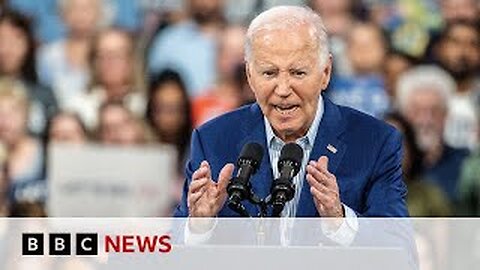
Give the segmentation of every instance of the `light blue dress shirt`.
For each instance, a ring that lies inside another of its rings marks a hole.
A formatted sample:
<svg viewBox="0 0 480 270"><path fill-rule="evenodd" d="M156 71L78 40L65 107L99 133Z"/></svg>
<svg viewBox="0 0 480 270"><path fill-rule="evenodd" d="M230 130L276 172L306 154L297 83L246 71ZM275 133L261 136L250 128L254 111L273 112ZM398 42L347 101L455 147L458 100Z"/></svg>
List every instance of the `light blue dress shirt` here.
<svg viewBox="0 0 480 270"><path fill-rule="evenodd" d="M302 164L299 173L294 177L293 182L295 185L295 195L293 199L286 204L282 214L283 217L296 217L297 208L299 203L300 195L301 191L306 180L306 168L310 158L310 154L313 148L321 120L323 116L324 108L322 95L320 95L314 120L306 135L296 140L296 142L303 150L303 155ZM345 211L345 220L336 232L331 231L324 227L324 233L330 238L336 242L343 245L347 245L352 242L356 232L358 229L358 221L355 212L350 208L343 204ZM279 159L281 150L285 143L279 138L275 134L267 118L264 117L265 128L268 146L268 150L274 178L278 178L280 175L277 164Z"/></svg>
<svg viewBox="0 0 480 270"><path fill-rule="evenodd" d="M286 204L282 214L282 218L280 229L281 245L289 245L294 226L294 222L299 202L300 194L306 178L306 168L316 137L324 111L323 98L319 96L318 105L313 123L305 136L296 140L296 143L302 147L303 151L303 155L302 164L299 173L294 177L293 182L295 185L295 195L293 199ZM347 246L352 243L358 230L358 220L357 216L353 210L344 204L343 205L345 212L345 218L339 228L335 231L329 228L326 222L321 223L323 233L333 241L342 246ZM268 145L268 150L274 178L280 177L277 165L281 150L285 143L275 135L271 126L266 117L264 117L265 128ZM202 243L208 240L211 236L213 228L206 233L200 234L191 233L188 224L185 228L185 242L188 244L195 244Z"/></svg>

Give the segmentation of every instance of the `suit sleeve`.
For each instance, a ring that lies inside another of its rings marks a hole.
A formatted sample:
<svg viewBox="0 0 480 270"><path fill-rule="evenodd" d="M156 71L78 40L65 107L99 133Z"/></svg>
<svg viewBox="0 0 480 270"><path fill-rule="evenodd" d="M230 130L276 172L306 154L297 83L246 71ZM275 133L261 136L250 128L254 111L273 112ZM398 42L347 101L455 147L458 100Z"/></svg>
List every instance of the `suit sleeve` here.
<svg viewBox="0 0 480 270"><path fill-rule="evenodd" d="M402 138L400 134L397 130L393 130L386 138L380 150L374 166L374 170L369 184L370 188L366 195L366 202L364 211L359 216L382 217L407 217L409 216L406 204L406 197L407 191L406 186L403 180L402 165Z"/></svg>
<svg viewBox="0 0 480 270"><path fill-rule="evenodd" d="M182 196L181 200L179 204L176 208L173 215L175 217L187 217L188 215L187 197L188 191L189 186L194 172L199 166L202 161L205 160L205 156L199 133L196 129L192 132L191 147L191 151L190 158L186 166L185 171L186 179L183 187Z"/></svg>

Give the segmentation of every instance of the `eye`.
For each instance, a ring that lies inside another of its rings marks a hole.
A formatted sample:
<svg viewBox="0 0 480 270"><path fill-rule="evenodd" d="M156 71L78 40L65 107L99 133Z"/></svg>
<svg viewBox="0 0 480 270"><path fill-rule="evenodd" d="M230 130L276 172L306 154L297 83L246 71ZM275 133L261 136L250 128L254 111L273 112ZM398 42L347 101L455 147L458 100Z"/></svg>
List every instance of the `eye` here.
<svg viewBox="0 0 480 270"><path fill-rule="evenodd" d="M262 74L263 76L267 78L271 78L275 76L276 74L277 73L273 70L265 70L267 71L263 71Z"/></svg>
<svg viewBox="0 0 480 270"><path fill-rule="evenodd" d="M292 71L291 72L291 73L294 77L299 78L303 78L308 74L305 71L301 70L294 70Z"/></svg>

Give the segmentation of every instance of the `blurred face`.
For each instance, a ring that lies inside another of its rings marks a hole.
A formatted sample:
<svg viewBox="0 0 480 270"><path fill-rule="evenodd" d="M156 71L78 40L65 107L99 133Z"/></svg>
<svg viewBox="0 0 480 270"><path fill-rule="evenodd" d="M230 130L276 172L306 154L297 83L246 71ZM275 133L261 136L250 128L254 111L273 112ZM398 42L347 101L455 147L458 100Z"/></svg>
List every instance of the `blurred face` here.
<svg viewBox="0 0 480 270"><path fill-rule="evenodd" d="M119 106L109 106L102 111L100 118L100 138L102 142L107 144L126 145L138 144L141 140L141 131L139 126L132 117L126 109Z"/></svg>
<svg viewBox="0 0 480 270"><path fill-rule="evenodd" d="M0 140L7 145L10 146L14 145L18 139L22 138L26 133L27 112L23 105L18 101L13 98L0 98Z"/></svg>
<svg viewBox="0 0 480 270"><path fill-rule="evenodd" d="M119 32L111 31L103 34L98 41L96 48L96 55L95 64L98 78L101 83L107 86L118 87L130 83L133 71L132 50L132 45L127 36Z"/></svg>
<svg viewBox="0 0 480 270"><path fill-rule="evenodd" d="M185 124L185 111L183 98L180 87L173 83L167 83L157 89L155 94L153 97L153 110L154 116L153 118L156 129L162 134L172 136L178 134L180 130Z"/></svg>
<svg viewBox="0 0 480 270"><path fill-rule="evenodd" d="M91 36L95 32L98 22L100 15L100 0L68 0L65 7L64 12L64 20L66 24L70 31L70 34L76 35L87 36Z"/></svg>
<svg viewBox="0 0 480 270"><path fill-rule="evenodd" d="M86 141L86 135L83 130L80 123L75 118L68 115L59 115L53 119L49 132L49 137L52 142L59 142L78 143L82 143Z"/></svg>
<svg viewBox="0 0 480 270"><path fill-rule="evenodd" d="M0 72L5 74L14 75L20 73L21 68L25 59L28 49L27 36L20 29L16 28L8 22L4 21L5 22L0 23Z"/></svg>
<svg viewBox="0 0 480 270"><path fill-rule="evenodd" d="M459 25L452 27L444 41L440 44L439 53L439 59L443 66L458 80L462 80L474 75L476 71L480 66L480 37L477 31L473 28L463 25Z"/></svg>
<svg viewBox="0 0 480 270"><path fill-rule="evenodd" d="M439 145L442 141L447 109L441 96L434 90L426 88L427 89L420 89L411 95L408 102L409 106L404 113L409 122L413 125L417 136L419 145L423 151L428 151Z"/></svg>
<svg viewBox="0 0 480 270"><path fill-rule="evenodd" d="M192 16L194 20L201 24L217 19L221 16L223 5L224 0L190 0L190 11Z"/></svg>
<svg viewBox="0 0 480 270"><path fill-rule="evenodd" d="M321 91L327 87L331 71L331 59L321 68L319 59L318 45L314 42L307 25L303 25L295 31L285 29L269 31L261 30L252 38L252 59L247 65L247 74L250 85L261 108L263 113L267 118L277 136L286 142L293 141L305 135L314 119Z"/></svg>
<svg viewBox="0 0 480 270"><path fill-rule="evenodd" d="M350 0L312 0L312 5L313 9L319 12L323 16L328 16L329 14L333 14L341 12L348 12L350 8L351 2L350 4Z"/></svg>
<svg viewBox="0 0 480 270"><path fill-rule="evenodd" d="M475 0L443 0L441 5L441 9L443 17L448 21L456 20L457 19L476 20L477 16L478 9L477 4Z"/></svg>
<svg viewBox="0 0 480 270"><path fill-rule="evenodd" d="M219 53L217 57L218 70L222 77L232 79L236 70L239 65L243 63L244 57L243 46L245 39L245 29L238 27L230 27L232 28L227 28L221 36Z"/></svg>
<svg viewBox="0 0 480 270"><path fill-rule="evenodd" d="M401 56L397 55L394 55L387 57L384 68L385 82L390 96L394 97L397 95L394 91L397 81L399 77L404 72L410 68L411 66L410 62Z"/></svg>
<svg viewBox="0 0 480 270"><path fill-rule="evenodd" d="M372 25L359 25L354 28L350 34L348 42L348 55L352 66L355 71L360 74L370 73L374 73L379 71L384 60L386 52L385 46L379 29Z"/></svg>

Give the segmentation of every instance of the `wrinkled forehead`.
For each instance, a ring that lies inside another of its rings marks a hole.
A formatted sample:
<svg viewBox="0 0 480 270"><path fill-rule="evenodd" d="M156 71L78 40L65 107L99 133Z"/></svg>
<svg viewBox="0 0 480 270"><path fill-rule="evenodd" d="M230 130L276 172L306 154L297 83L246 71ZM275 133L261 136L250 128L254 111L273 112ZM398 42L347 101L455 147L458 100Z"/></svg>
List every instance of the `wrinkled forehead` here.
<svg viewBox="0 0 480 270"><path fill-rule="evenodd" d="M318 52L319 43L307 25L303 25L295 29L281 28L274 29L270 28L258 30L252 38L252 50L254 57L265 54L288 55L300 53Z"/></svg>

